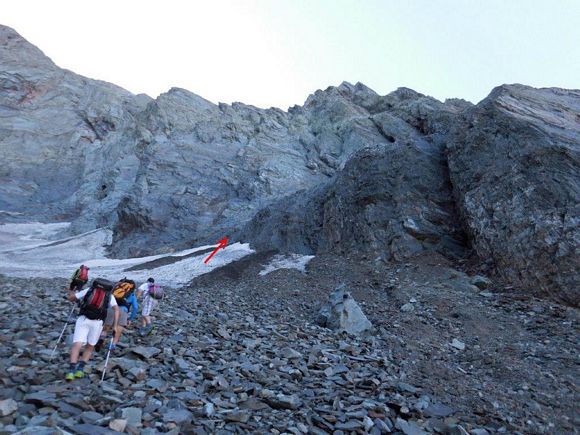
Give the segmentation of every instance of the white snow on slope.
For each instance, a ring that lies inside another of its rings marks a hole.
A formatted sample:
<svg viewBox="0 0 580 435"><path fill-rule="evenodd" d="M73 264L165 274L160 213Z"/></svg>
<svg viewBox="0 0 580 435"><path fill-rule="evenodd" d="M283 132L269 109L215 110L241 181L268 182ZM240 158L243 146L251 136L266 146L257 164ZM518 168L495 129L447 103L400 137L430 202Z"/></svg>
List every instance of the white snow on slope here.
<svg viewBox="0 0 580 435"><path fill-rule="evenodd" d="M275 255L268 265L266 265L264 269L258 274L262 276L279 269L290 269L292 268L300 270L301 272L305 272L306 265L314 256L310 255L291 254L287 255Z"/></svg>
<svg viewBox="0 0 580 435"><path fill-rule="evenodd" d="M65 223L52 224L30 223L28 224L8 224L0 225L0 274L15 277L69 278L81 263L90 267L90 279L100 276L115 281L126 276L140 283L152 276L162 285L173 287L182 286L195 277L239 259L253 252L247 244L236 243L219 250L207 265L202 262L210 253L200 253L218 245L207 245L169 254L125 259L111 259L106 257L106 246L112 242L112 232L104 228L68 238L55 240L55 236L71 224ZM147 265L151 261L169 258L175 262L161 266ZM124 270L140 265L143 270L129 271ZM182 259L177 257L190 256Z"/></svg>
<svg viewBox="0 0 580 435"><path fill-rule="evenodd" d="M6 224L0 225L0 252L21 247L30 247L45 243L56 235L70 226L70 223L59 223L45 224L34 222L35 223L17 224Z"/></svg>

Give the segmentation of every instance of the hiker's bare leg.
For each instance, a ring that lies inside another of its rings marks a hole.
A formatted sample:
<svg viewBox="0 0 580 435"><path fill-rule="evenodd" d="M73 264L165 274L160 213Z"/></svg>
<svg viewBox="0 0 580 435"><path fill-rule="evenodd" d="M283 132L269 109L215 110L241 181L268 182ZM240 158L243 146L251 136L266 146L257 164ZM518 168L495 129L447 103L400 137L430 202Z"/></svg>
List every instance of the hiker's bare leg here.
<svg viewBox="0 0 580 435"><path fill-rule="evenodd" d="M94 345L87 344L83 352L82 359L86 364L89 360L92 354L94 349Z"/></svg>
<svg viewBox="0 0 580 435"><path fill-rule="evenodd" d="M113 342L114 345L118 345L117 344L120 340L122 334L124 330L124 328L120 326L118 328L118 332L114 335Z"/></svg>
<svg viewBox="0 0 580 435"><path fill-rule="evenodd" d="M83 344L82 342L74 342L71 348L70 357L70 362L74 364L76 364L78 361L79 356L81 348Z"/></svg>

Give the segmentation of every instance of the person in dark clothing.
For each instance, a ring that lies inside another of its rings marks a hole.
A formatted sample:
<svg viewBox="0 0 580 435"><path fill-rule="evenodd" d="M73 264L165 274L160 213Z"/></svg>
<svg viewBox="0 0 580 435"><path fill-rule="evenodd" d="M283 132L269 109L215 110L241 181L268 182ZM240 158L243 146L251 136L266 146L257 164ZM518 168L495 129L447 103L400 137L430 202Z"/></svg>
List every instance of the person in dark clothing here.
<svg viewBox="0 0 580 435"><path fill-rule="evenodd" d="M83 286L88 282L88 274L89 268L83 264L75 271L71 277L71 282L69 287L69 291L78 291L82 290Z"/></svg>

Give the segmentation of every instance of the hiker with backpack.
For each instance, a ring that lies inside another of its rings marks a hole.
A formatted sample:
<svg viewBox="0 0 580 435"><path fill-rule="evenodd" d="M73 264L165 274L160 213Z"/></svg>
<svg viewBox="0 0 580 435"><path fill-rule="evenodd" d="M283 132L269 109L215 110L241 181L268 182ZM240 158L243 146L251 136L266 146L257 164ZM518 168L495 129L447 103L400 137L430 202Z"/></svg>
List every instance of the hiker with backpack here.
<svg viewBox="0 0 580 435"><path fill-rule="evenodd" d="M80 308L80 314L76 322L74 331L73 342L70 353L70 362L69 369L65 377L66 381L84 377L84 368L91 356L94 348L100 336L103 326L103 321L106 319L108 311L113 310L113 329L117 332L119 317L119 308L115 299L112 295L113 287L113 283L105 279L100 278L96 278L89 288L80 291L76 293L69 291L68 298L71 302L77 301L81 301ZM81 361L79 361L80 352L83 345L86 345L82 355Z"/></svg>
<svg viewBox="0 0 580 435"><path fill-rule="evenodd" d="M76 270L71 277L71 282L69 287L69 291L80 291L87 282L88 282L89 276L88 277L89 268L82 263Z"/></svg>
<svg viewBox="0 0 580 435"><path fill-rule="evenodd" d="M136 317L138 309L138 304L135 292L135 282L125 277L116 284L113 289L112 295L120 309L117 332L114 336L109 350L114 350L124 332L124 328L128 326ZM95 347L95 351L99 352L109 332L114 324L114 313L110 310L108 310L101 335Z"/></svg>
<svg viewBox="0 0 580 435"><path fill-rule="evenodd" d="M155 284L155 280L151 277L147 281L147 282L138 287L138 297L143 299L142 318L142 327L140 331L143 336L152 332L154 328L150 315L163 296L163 291L161 287Z"/></svg>

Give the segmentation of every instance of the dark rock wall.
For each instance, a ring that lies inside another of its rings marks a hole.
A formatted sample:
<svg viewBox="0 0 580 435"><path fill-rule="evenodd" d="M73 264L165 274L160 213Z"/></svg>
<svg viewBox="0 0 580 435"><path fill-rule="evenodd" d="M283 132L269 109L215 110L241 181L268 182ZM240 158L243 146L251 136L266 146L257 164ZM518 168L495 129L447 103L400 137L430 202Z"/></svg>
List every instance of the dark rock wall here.
<svg viewBox="0 0 580 435"><path fill-rule="evenodd" d="M400 260L424 250L433 249L452 257L464 256L467 243L456 212L443 147L419 136L413 140L399 139L359 151L348 161L344 169L325 185L286 198L258 213L241 234L241 239L251 240L262 249L274 248L303 253L325 252L373 252L385 255L387 259ZM418 135L410 130L409 135Z"/></svg>
<svg viewBox="0 0 580 435"><path fill-rule="evenodd" d="M580 241L580 92L557 89L537 89L515 85L496 88L486 100L468 111L456 128L449 149L449 163L452 181L466 229L477 253L492 264L500 275L538 295L547 295L576 305L579 299Z"/></svg>

